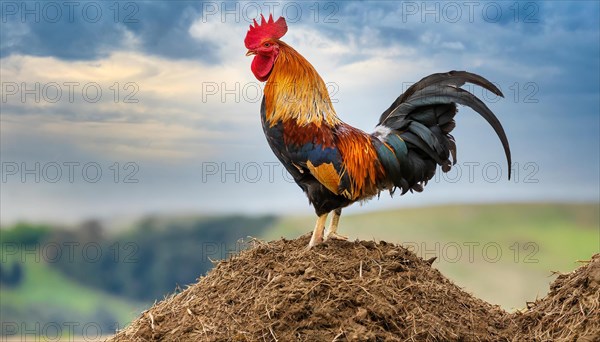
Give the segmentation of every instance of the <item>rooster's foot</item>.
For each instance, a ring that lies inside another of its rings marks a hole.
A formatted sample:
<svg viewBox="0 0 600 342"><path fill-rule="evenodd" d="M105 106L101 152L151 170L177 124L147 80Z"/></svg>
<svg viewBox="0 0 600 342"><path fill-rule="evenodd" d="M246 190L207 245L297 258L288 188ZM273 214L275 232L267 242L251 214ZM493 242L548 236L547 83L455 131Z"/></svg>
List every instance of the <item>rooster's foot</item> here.
<svg viewBox="0 0 600 342"><path fill-rule="evenodd" d="M348 237L340 235L336 233L330 233L325 237L325 241L330 240L328 239L334 240L347 241L348 239Z"/></svg>

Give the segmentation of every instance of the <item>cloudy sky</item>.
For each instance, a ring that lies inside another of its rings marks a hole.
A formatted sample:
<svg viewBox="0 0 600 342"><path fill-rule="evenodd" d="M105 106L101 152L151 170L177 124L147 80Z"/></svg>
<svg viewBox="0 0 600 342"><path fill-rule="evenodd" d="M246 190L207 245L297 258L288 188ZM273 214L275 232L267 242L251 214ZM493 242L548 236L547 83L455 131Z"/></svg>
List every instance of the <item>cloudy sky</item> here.
<svg viewBox="0 0 600 342"><path fill-rule="evenodd" d="M599 196L600 79L599 2L426 2L417 1L283 2L238 2L162 1L85 2L2 1L0 28L1 113L0 148L2 166L1 219L4 225L20 220L71 222L90 217L110 218L154 213L244 213L307 214L313 213L299 187L292 183L268 148L260 126L259 109L263 84L253 78L243 42L249 23L262 12L287 17L289 30L284 39L313 63L327 84L338 113L344 121L370 132L382 111L409 85L430 73L461 69L481 74L499 86L506 96L502 99L475 87L469 88L496 112L507 132L513 153L513 180L506 180L507 168L499 140L481 117L464 107L457 116L458 166L446 176L437 176L424 192L391 199L386 195L352 211L457 202L500 201L597 201Z"/></svg>

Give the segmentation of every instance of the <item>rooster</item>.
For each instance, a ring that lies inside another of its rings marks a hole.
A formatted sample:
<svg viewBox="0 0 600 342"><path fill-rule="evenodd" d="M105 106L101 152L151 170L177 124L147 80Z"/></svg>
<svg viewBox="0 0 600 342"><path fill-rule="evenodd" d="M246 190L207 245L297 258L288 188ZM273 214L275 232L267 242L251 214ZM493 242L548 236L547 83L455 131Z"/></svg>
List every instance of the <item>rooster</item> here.
<svg viewBox="0 0 600 342"><path fill-rule="evenodd" d="M301 54L280 39L287 33L287 25L283 16L274 22L272 14L267 21L261 14L261 23L252 22L244 41L248 56L254 56L250 69L259 81L266 82L261 107L261 121L269 146L307 196L318 217L308 247L312 247L329 239L347 240L337 230L342 209L355 202L368 200L386 190L392 194L399 189L403 195L409 191L421 192L427 183L434 175L438 164L445 173L456 163L456 144L451 132L455 126L454 118L458 104L470 107L487 120L501 140L509 166L509 180L511 160L509 144L503 128L498 119L480 99L460 88L467 82L480 86L499 96L503 96L499 89L481 76L463 71L453 71L427 76L407 89L381 115L373 133L368 134L343 122L336 114L324 82L315 69ZM333 216L326 231L325 227L327 216L333 212Z"/></svg>

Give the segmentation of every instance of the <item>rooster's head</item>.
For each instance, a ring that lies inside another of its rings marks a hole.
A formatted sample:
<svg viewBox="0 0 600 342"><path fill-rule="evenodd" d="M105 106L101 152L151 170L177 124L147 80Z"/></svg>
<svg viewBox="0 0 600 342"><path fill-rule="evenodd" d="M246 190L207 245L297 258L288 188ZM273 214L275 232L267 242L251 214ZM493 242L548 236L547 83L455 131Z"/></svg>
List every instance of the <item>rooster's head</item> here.
<svg viewBox="0 0 600 342"><path fill-rule="evenodd" d="M287 25L285 20L282 16L275 22L271 14L267 21L261 13L261 21L260 26L254 19L254 25L251 24L244 41L245 45L248 50L246 56L255 55L251 65L251 69L257 79L263 82L267 80L279 53L279 38L283 37L287 30Z"/></svg>

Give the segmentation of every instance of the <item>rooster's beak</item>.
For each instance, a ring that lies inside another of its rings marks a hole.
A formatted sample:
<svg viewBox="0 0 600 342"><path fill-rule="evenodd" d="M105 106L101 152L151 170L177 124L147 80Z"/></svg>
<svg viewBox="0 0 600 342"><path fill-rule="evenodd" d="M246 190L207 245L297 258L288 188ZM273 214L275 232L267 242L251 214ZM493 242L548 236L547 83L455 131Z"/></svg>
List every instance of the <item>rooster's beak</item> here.
<svg viewBox="0 0 600 342"><path fill-rule="evenodd" d="M256 52L251 50L248 50L246 54L246 56L256 55Z"/></svg>

